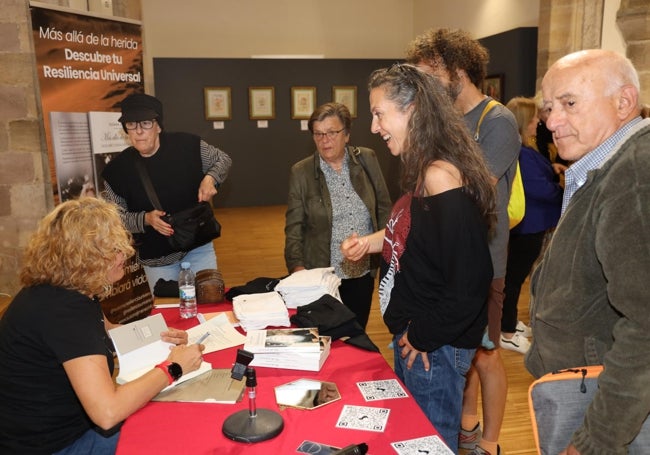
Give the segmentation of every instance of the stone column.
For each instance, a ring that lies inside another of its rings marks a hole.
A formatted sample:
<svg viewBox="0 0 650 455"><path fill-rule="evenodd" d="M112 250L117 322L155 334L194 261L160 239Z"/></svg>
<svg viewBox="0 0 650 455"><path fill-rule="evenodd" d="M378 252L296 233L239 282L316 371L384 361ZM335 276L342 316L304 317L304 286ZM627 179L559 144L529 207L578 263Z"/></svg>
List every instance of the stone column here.
<svg viewBox="0 0 650 455"><path fill-rule="evenodd" d="M538 32L537 88L540 87L542 78L549 66L561 57L569 53L584 49L598 48L601 46L604 0L541 0L540 5Z"/></svg>
<svg viewBox="0 0 650 455"><path fill-rule="evenodd" d="M39 219L53 207L53 198L49 174L49 167L41 114L34 54L31 35L31 23L28 2L24 0L8 0L3 2L3 14L0 20L0 68L4 69L0 73L0 292L14 295L19 288L17 273L19 269L22 252Z"/></svg>
<svg viewBox="0 0 650 455"><path fill-rule="evenodd" d="M650 3L646 0L622 0L617 16L617 23L627 44L626 50L626 54L636 67L639 74L641 85L641 93L640 97L642 103L650 103Z"/></svg>
<svg viewBox="0 0 650 455"><path fill-rule="evenodd" d="M541 86L541 79L550 65L563 55L579 50L601 47L601 41L604 5L604 0L541 0L540 5L538 36L537 87ZM650 3L646 0L622 0L617 16L617 23L626 42L626 53L639 72L641 87L641 102L650 103Z"/></svg>

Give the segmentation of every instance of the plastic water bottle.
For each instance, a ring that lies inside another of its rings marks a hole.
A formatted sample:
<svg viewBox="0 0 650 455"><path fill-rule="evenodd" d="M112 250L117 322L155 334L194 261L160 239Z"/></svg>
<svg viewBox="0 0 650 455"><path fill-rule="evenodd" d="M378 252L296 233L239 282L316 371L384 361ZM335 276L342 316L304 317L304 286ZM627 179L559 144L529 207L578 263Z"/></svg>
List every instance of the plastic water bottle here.
<svg viewBox="0 0 650 455"><path fill-rule="evenodd" d="M182 262L178 281L180 301L180 316L185 319L195 317L197 316L197 306L195 282L195 273L191 270L189 262Z"/></svg>

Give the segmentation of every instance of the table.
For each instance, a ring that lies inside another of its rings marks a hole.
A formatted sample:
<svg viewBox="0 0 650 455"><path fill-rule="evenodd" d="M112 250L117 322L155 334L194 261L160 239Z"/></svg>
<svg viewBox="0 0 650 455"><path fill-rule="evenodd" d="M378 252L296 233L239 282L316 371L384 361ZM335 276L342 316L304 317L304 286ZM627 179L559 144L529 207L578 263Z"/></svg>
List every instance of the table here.
<svg viewBox="0 0 650 455"><path fill-rule="evenodd" d="M242 454L272 454L281 455L295 453L301 442L307 440L341 447L362 442L368 443L370 455L395 454L389 443L438 434L412 397L366 402L355 384L360 381L380 380L396 378L394 372L381 355L354 347L337 340L332 343L331 352L320 372L257 367L257 408L278 411L284 420L284 429L275 439L252 444L233 441L222 435L222 425L225 419L235 412L248 408L248 399L245 393L242 402L236 404L151 402L128 418L122 427L117 454ZM288 408L281 411L275 402L274 387L302 378L336 382L342 398L323 407L311 410ZM384 433L336 428L335 424L345 404L391 409ZM212 364L213 368L231 368L236 356L236 347L204 355L204 359ZM153 310L162 313L170 327L187 329L198 323L196 319L182 320L177 309ZM230 303L200 305L199 311L204 313L231 310Z"/></svg>

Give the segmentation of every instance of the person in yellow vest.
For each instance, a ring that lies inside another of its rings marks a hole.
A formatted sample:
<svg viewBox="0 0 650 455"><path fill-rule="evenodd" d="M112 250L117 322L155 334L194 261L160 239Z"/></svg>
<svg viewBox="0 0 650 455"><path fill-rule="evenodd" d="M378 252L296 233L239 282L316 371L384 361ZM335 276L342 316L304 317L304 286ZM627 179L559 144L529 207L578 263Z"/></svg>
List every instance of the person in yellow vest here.
<svg viewBox="0 0 650 455"><path fill-rule="evenodd" d="M514 115L517 122L522 141L519 160L526 204L525 214L522 220L510 230L505 286L505 297L503 307L500 344L502 348L525 354L530 346L528 338L531 334L530 328L518 319L517 306L522 285L531 270L541 251L548 230L554 228L559 220L562 202L562 188L556 180L552 163L535 148L535 139L538 121L537 108L534 99L523 97L515 97L508 102L506 106Z"/></svg>

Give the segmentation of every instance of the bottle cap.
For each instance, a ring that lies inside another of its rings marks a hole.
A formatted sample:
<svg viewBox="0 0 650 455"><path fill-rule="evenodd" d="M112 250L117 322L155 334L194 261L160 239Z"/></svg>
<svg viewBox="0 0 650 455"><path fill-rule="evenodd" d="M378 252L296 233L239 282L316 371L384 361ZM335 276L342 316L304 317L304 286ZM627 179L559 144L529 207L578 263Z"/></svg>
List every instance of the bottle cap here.
<svg viewBox="0 0 650 455"><path fill-rule="evenodd" d="M189 269L191 265L190 262L185 261L181 263L181 268L184 269Z"/></svg>

